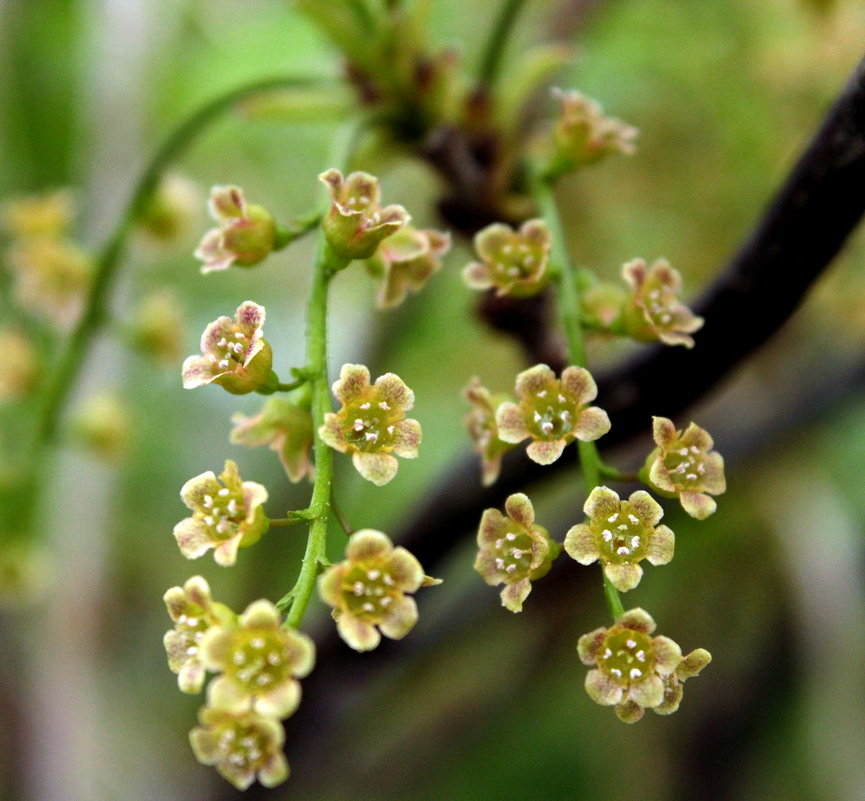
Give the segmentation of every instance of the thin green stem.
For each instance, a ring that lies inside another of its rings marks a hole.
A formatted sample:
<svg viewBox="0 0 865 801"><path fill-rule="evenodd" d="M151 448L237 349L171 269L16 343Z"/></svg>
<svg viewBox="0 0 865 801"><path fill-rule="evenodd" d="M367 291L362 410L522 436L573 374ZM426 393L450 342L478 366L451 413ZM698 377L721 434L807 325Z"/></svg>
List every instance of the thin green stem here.
<svg viewBox="0 0 865 801"><path fill-rule="evenodd" d="M502 4L483 50L483 54L480 64L478 77L480 86L487 89L493 88L498 78L504 54L519 13L527 0L503 0Z"/></svg>
<svg viewBox="0 0 865 801"><path fill-rule="evenodd" d="M604 592L609 610L614 620L620 619L624 614L624 609L619 592L612 584L607 577L602 568L603 581L604 585Z"/></svg>

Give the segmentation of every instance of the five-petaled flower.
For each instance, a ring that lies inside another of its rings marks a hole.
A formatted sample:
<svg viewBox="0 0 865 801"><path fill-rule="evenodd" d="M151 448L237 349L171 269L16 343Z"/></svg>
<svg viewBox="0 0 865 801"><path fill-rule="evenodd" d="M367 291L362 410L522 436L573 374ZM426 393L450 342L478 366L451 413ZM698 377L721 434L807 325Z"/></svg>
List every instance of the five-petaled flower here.
<svg viewBox="0 0 865 801"><path fill-rule="evenodd" d="M367 268L372 275L381 277L382 281L376 300L379 308L389 308L397 306L404 301L409 291L418 292L441 266L441 258L450 248L450 234L429 230L418 230L409 226L398 231L381 242L373 256L366 261Z"/></svg>
<svg viewBox="0 0 865 801"><path fill-rule="evenodd" d="M392 373L381 375L371 386L369 369L362 365L347 364L342 367L339 380L331 388L343 407L336 413L327 413L319 430L321 438L327 445L341 452L351 455L354 466L364 478L379 486L388 483L397 472L398 464L392 453L405 458L417 457L422 434L419 422L405 417L405 413L414 406L414 394L398 376Z"/></svg>
<svg viewBox="0 0 865 801"><path fill-rule="evenodd" d="M653 420L653 436L657 446L648 456L641 475L646 477L648 484L660 494L669 497L678 497L683 508L692 517L701 520L712 514L717 508L716 500L709 496L723 494L726 489L723 457L713 449L713 439L706 431L692 422L684 432L678 431L670 419L655 416Z"/></svg>
<svg viewBox="0 0 865 801"><path fill-rule="evenodd" d="M172 587L164 594L163 599L175 627L164 635L164 644L168 657L169 669L178 675L178 686L183 693L197 693L201 690L205 676L205 670L201 655L201 641L208 629L215 624L231 625L235 617L229 608L212 600L210 588L206 580L200 576L194 576L185 582L182 588L178 586Z"/></svg>
<svg viewBox="0 0 865 801"><path fill-rule="evenodd" d="M365 529L352 534L347 547L345 560L328 568L319 579L319 593L324 601L334 607L332 612L341 638L352 648L358 651L373 650L379 643L381 634L393 639L401 639L412 629L418 618L417 606L413 598L405 594L416 592L419 587L439 583L437 580L426 577L417 559L403 547L394 547L390 539L380 531Z"/></svg>
<svg viewBox="0 0 865 801"><path fill-rule="evenodd" d="M401 205L389 205L383 208L380 204L380 185L378 179L366 172L354 172L344 178L338 169L330 169L318 177L330 189L332 205L321 224L327 241L336 253L347 259L367 259L373 255L381 242L407 225L411 217Z"/></svg>
<svg viewBox="0 0 865 801"><path fill-rule="evenodd" d="M673 557L675 539L672 531L665 525L657 525L663 515L663 509L646 491L640 490L633 493L627 501L621 500L615 491L602 486L594 488L585 503L584 510L590 521L572 527L566 534L564 546L568 554L580 564L587 565L599 560L603 563L605 575L619 591L627 591L637 586L643 574L639 561L646 559L653 565L667 564Z"/></svg>
<svg viewBox="0 0 865 801"><path fill-rule="evenodd" d="M623 276L633 290L631 296L624 306L623 325L627 335L639 341L660 341L668 345L682 345L688 348L694 347L694 339L689 335L702 328L704 320L679 301L678 295L681 288L681 275L664 259L657 259L649 269L644 259L637 258L623 265Z"/></svg>
<svg viewBox="0 0 865 801"><path fill-rule="evenodd" d="M609 431L610 423L607 413L598 407L584 407L598 395L594 379L585 368L572 366L565 368L559 380L547 365L540 364L521 372L516 378L516 392L519 403L506 402L499 405L496 414L499 437L505 442L518 443L527 438L533 439L527 449L528 457L542 465L550 464L559 458L566 445L575 440L594 441Z"/></svg>
<svg viewBox="0 0 865 801"><path fill-rule="evenodd" d="M277 609L269 600L258 600L249 605L239 617L236 626L213 626L205 633L200 646L200 656L205 668L222 674L208 686L208 698L210 706L239 714L248 711L267 717L284 718L292 714L299 704L301 691L298 679L307 676L314 664L315 650L312 641L307 635L283 626Z"/></svg>
<svg viewBox="0 0 865 801"><path fill-rule="evenodd" d="M586 690L592 701L605 706L616 706L617 715L626 722L634 722L642 717L644 708L660 707L665 697L665 683L682 661L681 648L672 640L663 636L651 637L657 625L649 614L639 608L624 613L611 628L599 628L582 636L578 642L577 651L584 664L596 667L588 673L585 683Z"/></svg>
<svg viewBox="0 0 865 801"><path fill-rule="evenodd" d="M523 223L517 232L505 223L493 223L477 233L474 240L474 247L481 260L470 263L463 271L464 282L472 289L484 290L495 288L497 295L508 295L514 297L526 297L537 294L543 289L549 278L548 266L551 243L551 233L546 223L538 218Z"/></svg>
<svg viewBox="0 0 865 801"><path fill-rule="evenodd" d="M295 405L283 397L272 397L267 400L258 414L252 417L247 417L237 412L232 417L234 427L230 435L230 442L256 447L266 444L279 455L280 460L291 482L298 482L305 476L312 476L314 471L309 456L314 437L312 416L308 410Z"/></svg>
<svg viewBox="0 0 865 801"><path fill-rule="evenodd" d="M204 273L226 269L233 265L248 267L260 263L276 248L277 228L273 215L263 206L247 203L243 190L236 186L213 186L207 207L219 226L207 232L193 255L204 263L200 271Z"/></svg>
<svg viewBox="0 0 865 801"><path fill-rule="evenodd" d="M198 715L201 725L190 731L190 742L195 756L202 764L215 766L220 775L240 790L246 790L257 778L265 787L273 787L286 780L289 774L289 768L282 750L285 737L282 725L276 720L248 712L240 714L214 707L203 707Z"/></svg>
<svg viewBox="0 0 865 801"><path fill-rule="evenodd" d="M543 577L549 570L552 562L560 552L560 546L552 541L546 529L536 524L533 506L529 498L521 492L508 497L505 503L506 516L494 508L484 510L476 539L480 549L474 565L475 569L489 585L506 584L501 593L502 605L514 613L522 611L522 605L531 590L531 581Z"/></svg>
<svg viewBox="0 0 865 801"><path fill-rule="evenodd" d="M463 391L464 397L472 404L472 408L464 418L466 426L474 444L474 448L481 458L482 485L489 486L495 482L500 472L502 456L508 451L514 448L514 444L505 442L499 438L496 420L496 406L505 400L504 396L497 400L482 384L477 377L473 377Z"/></svg>
<svg viewBox="0 0 865 801"><path fill-rule="evenodd" d="M218 384L232 394L245 394L255 391L272 391L278 381L272 370L272 351L262 332L265 319L265 308L251 301L245 301L236 309L235 320L223 315L208 325L202 335L200 345L202 356L188 356L182 366L183 387L189 389L212 383Z"/></svg>
<svg viewBox="0 0 865 801"><path fill-rule="evenodd" d="M210 470L187 481L181 489L181 498L193 514L176 525L173 532L182 554L191 559L201 556L210 548L214 548L214 558L218 565L229 566L235 564L238 548L254 544L268 528L269 523L262 506L268 496L266 488L256 482L241 481L236 464L226 459L224 470L218 478Z"/></svg>

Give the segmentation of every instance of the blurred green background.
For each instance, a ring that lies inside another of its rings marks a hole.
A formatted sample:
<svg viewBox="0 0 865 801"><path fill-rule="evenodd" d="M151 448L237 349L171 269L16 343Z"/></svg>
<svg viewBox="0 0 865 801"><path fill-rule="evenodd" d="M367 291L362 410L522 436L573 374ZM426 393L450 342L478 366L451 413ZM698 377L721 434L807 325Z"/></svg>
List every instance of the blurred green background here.
<svg viewBox="0 0 865 801"><path fill-rule="evenodd" d="M438 572L446 583L419 595L418 646L383 660L341 647L329 657L341 663L332 692L338 715L320 739L287 723L289 763L295 739L306 749L288 783L262 796L310 801L465 799L607 799L752 798L812 801L865 798L863 560L865 405L853 387L827 388L841 402L803 411L789 408L790 396L825 396L821 370L859 363L865 341L865 241L859 233L788 327L693 414L728 458L728 490L714 516L699 526L668 504L667 520L677 534L676 560L648 574L625 604L644 606L683 648L708 647L715 661L687 690L679 713L626 726L587 698L574 646L579 635L607 622L599 581L556 601L554 620L531 612L510 616L472 570L473 530ZM129 404L134 430L126 458L108 463L69 447L59 454L40 515L48 578L38 596L0 612L0 799L208 799L235 797L232 788L194 760L186 740L200 700L179 694L160 641L169 624L160 596L197 572L236 610L258 597L279 598L293 583L303 537L298 529L275 530L229 569L182 559L170 531L185 512L177 491L188 478L235 458L244 477L269 487L271 516L306 505L308 486L288 486L272 453L228 444L231 413L254 414L261 401L208 389L184 392L178 373L130 353L107 334L89 356L74 402L102 390L118 390ZM738 247L862 54L865 8L855 0L825 3L785 0L609 0L594 4L575 37L576 63L560 81L600 100L608 112L640 127L639 153L564 182L562 198L574 259L612 279L629 258L666 256L684 275L686 296L696 295ZM96 249L111 229L144 162L173 125L199 104L241 82L282 73L338 74L338 58L312 26L281 0L1 0L0 10L0 198L70 185L79 193L81 243ZM337 496L351 524L394 533L468 446L460 389L474 373L495 390L508 390L523 362L515 346L482 328L458 273L471 254L459 241L428 288L394 312L374 312L374 284L359 268L335 281L330 363L367 362L374 375L394 370L415 390L424 439L420 460L402 463L396 480L381 490L367 484L340 458ZM193 353L205 324L249 298L265 305L277 371L302 364L311 244L304 240L252 270L201 276L191 253L207 226L203 199L213 183L236 183L283 218L308 211L321 195L316 177L327 164L335 123L233 116L214 124L177 168L201 189L200 215L178 241L166 246L139 237L129 252L111 307L120 323L145 293L169 286L185 308L184 353ZM471 65L498 4L488 0L434 1L434 39L457 46ZM419 225L435 226L436 180L426 168L399 157L380 163L386 200L406 204ZM572 472L533 492L539 519L558 538L583 515L580 478ZM563 3L528 2L513 47L544 40ZM31 412L26 403L0 408L0 456L14 461L15 431ZM592 363L611 364L628 349L597 342ZM319 637L330 621L318 604L307 619ZM648 448L648 436L623 462L638 461Z"/></svg>

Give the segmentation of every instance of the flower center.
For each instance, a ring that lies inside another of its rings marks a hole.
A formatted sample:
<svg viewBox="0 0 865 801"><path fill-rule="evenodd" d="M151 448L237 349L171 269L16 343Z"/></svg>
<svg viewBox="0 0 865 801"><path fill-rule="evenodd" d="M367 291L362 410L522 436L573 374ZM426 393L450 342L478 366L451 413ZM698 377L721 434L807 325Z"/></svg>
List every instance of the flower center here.
<svg viewBox="0 0 865 801"><path fill-rule="evenodd" d="M226 672L240 682L251 693L267 691L291 678L291 667L287 660L288 650L283 642L269 632L257 631L239 632Z"/></svg>
<svg viewBox="0 0 865 801"><path fill-rule="evenodd" d="M640 632L618 626L614 626L606 637L603 651L597 661L599 668L622 686L639 682L654 672L654 656L650 637Z"/></svg>
<svg viewBox="0 0 865 801"><path fill-rule="evenodd" d="M539 261L538 255L528 244L516 242L503 245L496 254L497 260L491 264L494 275L502 282L507 282L531 277L538 271Z"/></svg>
<svg viewBox="0 0 865 801"><path fill-rule="evenodd" d="M531 538L526 532L513 531L514 526L509 526L505 535L495 541L493 551L496 568L507 575L506 581L509 579L520 580L529 576L532 566L533 543Z"/></svg>
<svg viewBox="0 0 865 801"><path fill-rule="evenodd" d="M680 447L670 450L664 455L663 462L665 467L673 482L678 488L696 490L703 485L703 478L706 471L705 460L706 455L695 446L686 446L680 443Z"/></svg>
<svg viewBox="0 0 865 801"><path fill-rule="evenodd" d="M549 441L555 441L561 439L571 432L574 428L575 404L563 394L556 381L556 386L536 392L528 401L529 414L527 421L527 426L534 439Z"/></svg>
<svg viewBox="0 0 865 801"><path fill-rule="evenodd" d="M622 501L620 511L599 520L593 521L597 547L604 561L615 564L624 564L635 563L644 557L648 542L647 527L634 512L630 502Z"/></svg>
<svg viewBox="0 0 865 801"><path fill-rule="evenodd" d="M344 435L347 441L361 452L375 452L391 450L394 441L396 429L393 421L399 417L385 400L373 400L352 404L345 408Z"/></svg>
<svg viewBox="0 0 865 801"><path fill-rule="evenodd" d="M209 625L201 609L202 614L196 615L181 614L178 619L176 626L176 630L183 648L186 657L190 659L197 658L199 650L199 645L204 633L208 629Z"/></svg>
<svg viewBox="0 0 865 801"><path fill-rule="evenodd" d="M224 727L219 736L217 742L219 757L219 762L228 763L236 771L244 773L249 772L256 772L263 764L266 756L267 746L261 733L251 726L233 722Z"/></svg>
<svg viewBox="0 0 865 801"><path fill-rule="evenodd" d="M652 325L656 328L662 330L670 327L673 322L673 316L670 309L675 301L675 294L667 290L657 288L649 291L644 298L644 307L645 313Z"/></svg>
<svg viewBox="0 0 865 801"><path fill-rule="evenodd" d="M215 495L205 494L202 503L202 507L199 511L200 518L208 527L211 537L220 540L230 539L236 532L237 526L244 521L246 514L242 492L238 490L233 492L227 487L221 487Z"/></svg>
<svg viewBox="0 0 865 801"><path fill-rule="evenodd" d="M243 365L249 344L249 337L235 324L233 331L227 331L225 335L218 340L210 357L221 370L234 371Z"/></svg>
<svg viewBox="0 0 865 801"><path fill-rule="evenodd" d="M384 617L394 600L401 592L395 580L385 568L373 563L354 565L345 575L342 586L342 593L349 613L360 619L370 623L378 622Z"/></svg>

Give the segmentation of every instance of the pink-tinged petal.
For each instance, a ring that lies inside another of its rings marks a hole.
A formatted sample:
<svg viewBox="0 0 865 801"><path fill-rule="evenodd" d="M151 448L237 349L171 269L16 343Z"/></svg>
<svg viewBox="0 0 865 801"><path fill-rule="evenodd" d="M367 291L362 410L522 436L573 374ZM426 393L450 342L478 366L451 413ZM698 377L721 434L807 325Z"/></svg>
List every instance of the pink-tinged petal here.
<svg viewBox="0 0 865 801"><path fill-rule="evenodd" d="M619 495L613 490L605 486L600 486L594 488L588 497L584 505L583 512L591 519L603 519L605 522L608 517L621 512L621 504Z"/></svg>
<svg viewBox="0 0 865 801"><path fill-rule="evenodd" d="M228 666L234 646L234 630L219 626L212 626L204 634L199 646L199 656L205 667L212 671L217 672L223 671Z"/></svg>
<svg viewBox="0 0 865 801"><path fill-rule="evenodd" d="M723 494L726 490L726 481L724 471L724 461L722 456L716 452L707 454L703 463L705 467L705 472L702 477L702 484L705 491L714 495Z"/></svg>
<svg viewBox="0 0 865 801"><path fill-rule="evenodd" d="M393 446L393 452L397 455L403 458L416 458L418 455L418 450L422 437L422 431L419 421L412 419L399 420L395 425L395 438Z"/></svg>
<svg viewBox="0 0 865 801"><path fill-rule="evenodd" d="M650 563L656 566L666 564L670 562L674 556L675 538L674 533L666 525L661 525L656 528L649 538L646 557Z"/></svg>
<svg viewBox="0 0 865 801"><path fill-rule="evenodd" d="M353 464L362 477L379 487L389 483L397 473L398 463L395 457L386 453L373 453L355 452L352 456Z"/></svg>
<svg viewBox="0 0 865 801"><path fill-rule="evenodd" d="M703 318L694 314L687 306L680 304L676 304L669 310L672 317L672 322L670 326L673 330L682 331L686 333L693 333L701 329L705 322Z"/></svg>
<svg viewBox="0 0 865 801"><path fill-rule="evenodd" d="M638 722L644 715L644 709L632 700L628 700L623 703L616 706L615 711L618 718L623 722L629 724Z"/></svg>
<svg viewBox="0 0 865 801"><path fill-rule="evenodd" d="M477 541L480 548L488 548L494 546L497 540L505 535L507 527L507 518L497 509L491 508L485 510L482 515L477 536Z"/></svg>
<svg viewBox="0 0 865 801"><path fill-rule="evenodd" d="M207 357L193 355L186 358L183 363L182 368L182 376L183 388L190 389L205 385L211 382L214 376L220 373L215 368L215 363L210 361Z"/></svg>
<svg viewBox="0 0 865 801"><path fill-rule="evenodd" d="M326 569L324 573L318 578L318 588L319 594L323 601L329 605L335 607L339 607L343 600L342 595L342 586L347 568L345 564L335 564Z"/></svg>
<svg viewBox="0 0 865 801"><path fill-rule="evenodd" d="M519 406L511 402L504 402L496 409L496 422L499 438L506 443L515 444L530 436L522 411Z"/></svg>
<svg viewBox="0 0 865 801"><path fill-rule="evenodd" d="M704 452L711 450L714 444L713 439L708 432L695 424L692 421L682 435L681 440L681 445L688 447L693 446Z"/></svg>
<svg viewBox="0 0 865 801"><path fill-rule="evenodd" d="M220 748L219 745L219 734L215 731L205 729L201 727L196 727L190 733L190 744L197 760L203 764L208 765L213 765L218 761Z"/></svg>
<svg viewBox="0 0 865 801"><path fill-rule="evenodd" d="M582 662L586 665L595 665L598 657L602 652L608 634L608 629L602 627L581 636L578 641L577 648L578 654Z"/></svg>
<svg viewBox="0 0 865 801"><path fill-rule="evenodd" d="M483 261L494 261L499 255L500 249L512 243L515 234L511 227L503 223L494 223L487 226L477 233L474 238L474 248Z"/></svg>
<svg viewBox="0 0 865 801"><path fill-rule="evenodd" d="M339 379L333 384L332 389L336 398L344 405L357 400L363 400L367 394L370 384L370 374L368 368L363 365L344 364L341 369Z"/></svg>
<svg viewBox="0 0 865 801"><path fill-rule="evenodd" d="M621 592L626 592L636 587L639 583L643 574L643 568L638 564L606 564L604 567L604 573L616 589Z"/></svg>
<svg viewBox="0 0 865 801"><path fill-rule="evenodd" d="M380 182L376 177L369 173L362 171L356 171L351 173L346 177L344 187L344 194L350 197L358 197L367 199L366 205L372 204L377 205L380 201Z"/></svg>
<svg viewBox="0 0 865 801"><path fill-rule="evenodd" d="M212 603L211 592L208 582L202 576L193 576L184 583L183 590L191 603L195 604L205 610L209 609Z"/></svg>
<svg viewBox="0 0 865 801"><path fill-rule="evenodd" d="M245 301L236 309L236 318L237 322L249 336L263 327L266 317L266 312L264 307L251 301Z"/></svg>
<svg viewBox="0 0 865 801"><path fill-rule="evenodd" d="M392 541L382 532L371 529L363 529L351 535L346 550L346 558L352 562L363 562L383 558L389 554L393 548Z"/></svg>
<svg viewBox="0 0 865 801"><path fill-rule="evenodd" d="M415 398L412 390L404 383L400 377L393 373L386 373L376 379L375 386L382 401L386 402L393 410L409 411L413 406Z"/></svg>
<svg viewBox="0 0 865 801"><path fill-rule="evenodd" d="M666 259L659 259L654 262L651 271L651 277L654 283L671 292L677 295L681 288L681 276L679 272L671 266Z"/></svg>
<svg viewBox="0 0 865 801"><path fill-rule="evenodd" d="M638 293L645 280L647 272L647 265L644 259L638 258L624 264L622 268L622 273L623 277L632 288Z"/></svg>
<svg viewBox="0 0 865 801"><path fill-rule="evenodd" d="M212 217L220 222L226 222L232 219L245 217L247 206L243 190L239 187L233 185L217 186L212 187L208 202L208 209Z"/></svg>
<svg viewBox="0 0 865 801"><path fill-rule="evenodd" d="M683 686L682 682L674 680L670 682L665 682L663 702L658 706L652 709L656 714L665 715L671 714L678 710L683 696Z"/></svg>
<svg viewBox="0 0 865 801"><path fill-rule="evenodd" d="M203 354L207 354L211 353L218 347L217 344L222 338L233 339L235 322L229 317L224 315L207 325L202 335L200 341L200 349Z"/></svg>
<svg viewBox="0 0 865 801"><path fill-rule="evenodd" d="M242 714L250 709L251 703L251 698L248 692L235 681L222 674L209 684L207 693L208 705L212 708L222 710L234 714Z"/></svg>
<svg viewBox="0 0 865 801"><path fill-rule="evenodd" d="M235 255L226 251L223 247L223 242L222 231L216 227L206 232L199 245L193 255L196 258L206 263L202 268L202 272L205 272L224 268L217 265L226 260L229 264L234 261Z"/></svg>
<svg viewBox="0 0 865 801"><path fill-rule="evenodd" d="M287 652L286 661L292 665L292 675L301 679L310 673L315 663L315 647L311 638L300 632L290 629L286 629L286 648Z"/></svg>
<svg viewBox="0 0 865 801"><path fill-rule="evenodd" d="M213 544L209 537L207 528L203 522L190 517L183 520L175 526L173 532L182 555L188 559L194 559L203 555Z"/></svg>
<svg viewBox="0 0 865 801"><path fill-rule="evenodd" d="M568 366L562 373L561 382L562 387L574 400L577 406L582 406L597 398L597 386L589 371L581 367Z"/></svg>
<svg viewBox="0 0 865 801"><path fill-rule="evenodd" d="M656 624L650 615L644 610L638 607L625 612L616 623L630 629L649 635L655 630Z"/></svg>
<svg viewBox="0 0 865 801"><path fill-rule="evenodd" d="M379 628L382 634L392 639L401 639L409 633L416 623L418 618L417 606L413 598L406 596L402 596L394 599L380 623Z"/></svg>
<svg viewBox="0 0 865 801"><path fill-rule="evenodd" d="M166 605L168 613L173 622L178 622L180 616L186 613L188 604L186 594L182 587L176 586L166 591L163 596L163 600Z"/></svg>
<svg viewBox="0 0 865 801"><path fill-rule="evenodd" d="M567 443L564 439L550 442L542 441L533 441L527 447L527 454L530 459L535 462L542 465L548 465L556 461L561 455Z"/></svg>
<svg viewBox="0 0 865 801"><path fill-rule="evenodd" d="M529 498L524 493L515 493L507 498L505 504L505 509L509 517L526 529L530 529L534 523L535 517L533 506Z"/></svg>
<svg viewBox="0 0 865 801"><path fill-rule="evenodd" d="M645 490L638 490L631 494L629 498L629 502L633 509L634 514L645 524L652 527L656 526L663 516L663 508Z"/></svg>
<svg viewBox="0 0 865 801"><path fill-rule="evenodd" d="M272 788L284 782L288 777L290 772L288 763L283 753L277 751L266 759L265 763L259 770L257 775L260 783L265 787Z"/></svg>
<svg viewBox="0 0 865 801"><path fill-rule="evenodd" d="M551 233L547 224L541 219L531 219L523 223L519 230L519 236L527 245L549 249L551 241Z"/></svg>
<svg viewBox="0 0 865 801"><path fill-rule="evenodd" d="M617 704L622 700L623 694L623 688L616 683L613 679L599 670L595 669L588 672L585 682L585 688L590 698L597 703L604 706L612 706Z"/></svg>
<svg viewBox="0 0 865 801"><path fill-rule="evenodd" d="M245 481L242 484L242 488L245 507L248 510L247 519L250 523L255 513L255 509L265 503L268 498L268 493L266 488L257 482Z"/></svg>
<svg viewBox="0 0 865 801"><path fill-rule="evenodd" d="M663 463L662 459L658 455L652 463L649 473L649 479L652 484L661 490L672 493L676 493L676 486Z"/></svg>
<svg viewBox="0 0 865 801"><path fill-rule="evenodd" d="M677 433L674 424L668 418L653 416L653 437L656 444L662 449L667 450L677 438Z"/></svg>
<svg viewBox="0 0 865 801"><path fill-rule="evenodd" d="M217 564L224 567L231 566L235 564L241 536L238 535L216 545L214 549L214 559Z"/></svg>
<svg viewBox="0 0 865 801"><path fill-rule="evenodd" d="M693 338L686 333L678 331L673 330L669 331L658 331L658 337L659 341L668 346L683 346L688 349L694 348L695 342Z"/></svg>
<svg viewBox="0 0 865 801"><path fill-rule="evenodd" d="M481 262L472 262L463 269L462 274L463 281L468 288L478 290L486 290L492 288L494 285L493 275L488 265Z"/></svg>
<svg viewBox="0 0 865 801"><path fill-rule="evenodd" d="M655 658L655 669L659 675L665 676L673 673L682 660L682 653L678 644L670 638L663 636L653 638L652 643L653 651Z"/></svg>
<svg viewBox="0 0 865 801"><path fill-rule="evenodd" d="M386 569L401 590L413 593L421 586L424 576L422 567L417 559L405 548L397 546L386 560Z"/></svg>
<svg viewBox="0 0 865 801"><path fill-rule="evenodd" d="M292 680L282 682L266 693L256 695L253 705L253 711L265 717L281 719L289 716L294 713L300 703L301 689L299 682Z"/></svg>
<svg viewBox="0 0 865 801"><path fill-rule="evenodd" d="M569 529L564 540L564 547L569 556L581 564L588 565L596 561L600 555L596 546L594 534L589 526L585 524L578 524Z"/></svg>
<svg viewBox="0 0 865 801"><path fill-rule="evenodd" d="M711 654L705 649L699 648L689 653L676 667L676 675L682 680L699 675L703 668L707 666L712 660Z"/></svg>
<svg viewBox="0 0 865 801"><path fill-rule="evenodd" d="M180 670L177 677L179 690L184 693L189 694L196 694L200 692L203 686L205 678L205 671L203 666L200 662L194 661L188 661Z"/></svg>
<svg viewBox="0 0 865 801"><path fill-rule="evenodd" d="M629 689L629 698L642 707L646 708L650 708L658 706L662 703L664 696L664 688L663 681L656 675L650 675L643 680L631 685Z"/></svg>
<svg viewBox="0 0 865 801"><path fill-rule="evenodd" d="M573 431L574 435L579 439L585 442L595 441L610 431L611 425L608 415L604 410L599 407L589 407L580 412L577 424Z"/></svg>
<svg viewBox="0 0 865 801"><path fill-rule="evenodd" d="M343 175L338 169L332 168L322 173L318 176L319 180L327 186L332 196L335 197L339 194L344 182Z"/></svg>
<svg viewBox="0 0 865 801"><path fill-rule="evenodd" d="M679 496L681 504L686 513L697 520L701 520L705 519L716 511L717 507L716 501L710 496L706 494L697 492L681 492Z"/></svg>
<svg viewBox="0 0 865 801"><path fill-rule="evenodd" d="M348 448L349 443L345 438L340 420L337 414L333 413L326 413L324 417L324 423L319 429L319 435L322 441L330 447L340 452L345 453Z"/></svg>
<svg viewBox="0 0 865 801"><path fill-rule="evenodd" d="M373 626L347 613L341 613L336 622L338 633L345 643L358 652L368 651L376 648L380 641L380 634Z"/></svg>
<svg viewBox="0 0 865 801"><path fill-rule="evenodd" d="M517 395L521 398L534 395L538 392L547 389L550 383L556 380L555 374L547 364L538 364L518 374L515 385Z"/></svg>
<svg viewBox="0 0 865 801"><path fill-rule="evenodd" d="M260 599L248 605L244 612L239 616L239 625L244 628L276 629L281 625L281 618L274 604L265 599Z"/></svg>
<svg viewBox="0 0 865 801"><path fill-rule="evenodd" d="M523 603L531 591L531 584L530 579L526 578L511 584L507 584L500 593L501 602L502 606L514 613L521 613Z"/></svg>
<svg viewBox="0 0 865 801"><path fill-rule="evenodd" d="M188 508L193 510L203 508L206 495L215 496L222 486L217 480L215 474L211 471L205 471L205 472L186 481L180 491L180 496L184 503Z"/></svg>

